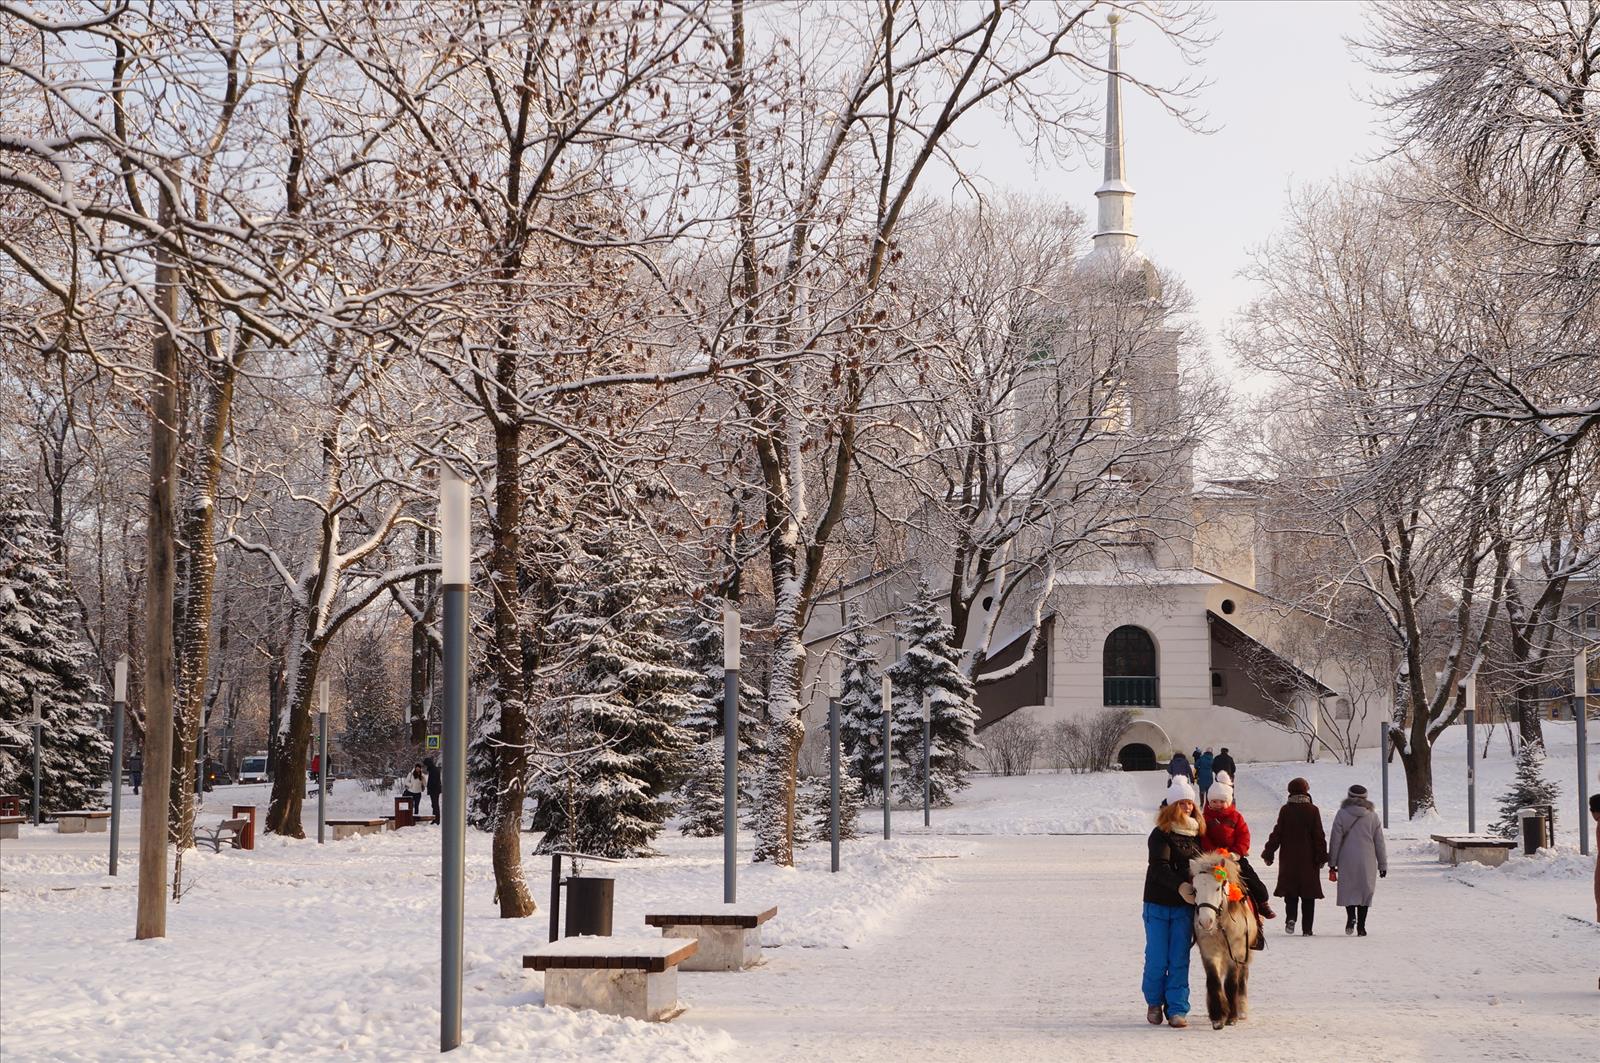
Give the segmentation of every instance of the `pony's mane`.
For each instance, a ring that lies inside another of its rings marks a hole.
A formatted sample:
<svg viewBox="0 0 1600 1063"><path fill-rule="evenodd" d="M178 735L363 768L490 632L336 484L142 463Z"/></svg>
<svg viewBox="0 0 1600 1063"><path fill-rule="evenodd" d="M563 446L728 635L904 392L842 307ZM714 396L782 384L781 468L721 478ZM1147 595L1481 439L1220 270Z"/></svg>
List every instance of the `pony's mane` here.
<svg viewBox="0 0 1600 1063"><path fill-rule="evenodd" d="M1233 854L1226 850L1212 850L1190 859L1190 877L1194 878L1216 866L1220 862L1227 868L1230 878L1237 880L1238 874L1238 867L1237 862Z"/></svg>

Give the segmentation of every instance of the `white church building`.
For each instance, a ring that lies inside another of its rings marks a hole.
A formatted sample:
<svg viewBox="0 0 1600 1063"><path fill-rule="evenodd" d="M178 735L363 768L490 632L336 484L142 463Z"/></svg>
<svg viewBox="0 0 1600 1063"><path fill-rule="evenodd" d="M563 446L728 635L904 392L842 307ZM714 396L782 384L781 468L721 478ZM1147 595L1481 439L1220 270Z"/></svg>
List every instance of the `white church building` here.
<svg viewBox="0 0 1600 1063"><path fill-rule="evenodd" d="M1136 715L1120 742L1119 760L1126 770L1152 769L1177 751L1228 746L1238 760L1304 759L1319 727L1339 728L1360 746L1376 745L1381 710L1352 704L1336 674L1312 675L1273 649L1274 633L1311 620L1272 608L1275 539L1262 516L1268 500L1246 481L1195 481L1192 450L1186 449L1164 469L1162 532L1130 537L1126 549L1095 552L1079 566L1055 573L1042 612L1029 607L994 619L976 686L982 728L1023 710L1042 725L1125 707ZM915 556L892 570L864 574L821 600L806 631L811 699L807 731L820 737L830 679L839 669L833 649L847 600L884 636L879 646L887 664L897 654L892 625L922 577L936 590L949 582L948 558ZM1150 283L1133 225L1133 190L1125 179L1120 80L1108 77L1104 179L1096 193L1098 222L1087 262L1122 272L1121 282ZM1155 353L1157 377L1177 381L1176 342ZM1016 665L1032 642L1037 648L1029 663L999 681L984 682L982 676ZM1109 69L1118 70L1116 26L1112 24Z"/></svg>

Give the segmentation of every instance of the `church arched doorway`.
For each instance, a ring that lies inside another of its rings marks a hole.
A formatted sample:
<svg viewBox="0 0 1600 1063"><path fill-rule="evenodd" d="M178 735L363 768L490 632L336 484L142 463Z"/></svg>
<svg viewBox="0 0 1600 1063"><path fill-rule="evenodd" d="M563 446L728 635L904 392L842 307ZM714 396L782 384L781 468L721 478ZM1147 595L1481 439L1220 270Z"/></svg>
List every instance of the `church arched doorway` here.
<svg viewBox="0 0 1600 1063"><path fill-rule="evenodd" d="M1113 630L1106 638L1103 654L1104 705L1112 706L1155 707L1159 705L1159 677L1155 642L1146 629L1133 625L1123 625Z"/></svg>
<svg viewBox="0 0 1600 1063"><path fill-rule="evenodd" d="M1119 750L1118 757L1121 770L1125 772L1144 771L1154 771L1160 768L1155 754L1151 747L1142 743L1130 743Z"/></svg>

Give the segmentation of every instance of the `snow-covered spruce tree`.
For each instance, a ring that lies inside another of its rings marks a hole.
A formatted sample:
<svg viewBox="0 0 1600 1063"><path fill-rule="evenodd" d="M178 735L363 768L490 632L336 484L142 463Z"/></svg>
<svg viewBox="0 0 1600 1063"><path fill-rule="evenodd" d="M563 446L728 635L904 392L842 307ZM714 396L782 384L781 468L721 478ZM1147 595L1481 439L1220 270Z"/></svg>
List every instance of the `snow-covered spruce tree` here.
<svg viewBox="0 0 1600 1063"><path fill-rule="evenodd" d="M852 605L846 617L846 627L839 641L842 666L839 698L840 742L844 773L858 782L857 796L877 794L881 789L883 762L883 708L881 704L881 670L874 650L880 640L863 625L858 611Z"/></svg>
<svg viewBox="0 0 1600 1063"><path fill-rule="evenodd" d="M893 687L893 740L900 763L896 788L899 798L906 803L920 803L922 795L922 703L925 692L931 699L931 737L930 770L932 803L942 807L951 804L954 793L968 785L968 753L978 748L974 733L978 716L973 687L960 668L959 653L952 643L952 630L926 584L922 584L898 629L908 648L890 670Z"/></svg>
<svg viewBox="0 0 1600 1063"><path fill-rule="evenodd" d="M537 802L531 828L545 833L538 851L561 849L615 857L651 855L651 844L671 811L670 793L679 781L692 740L679 723L690 710L689 693L696 680L680 640L682 587L663 567L609 530L592 539L560 572L557 609L549 629L550 643L571 655L572 661L541 718L541 755L531 791Z"/></svg>
<svg viewBox="0 0 1600 1063"><path fill-rule="evenodd" d="M97 791L109 772L110 745L95 722L105 709L91 675L90 653L72 629L71 595L52 548L52 535L45 517L29 506L19 480L9 476L0 481L0 792L32 794L32 693L39 692L44 726L40 762L41 804L48 811L99 806Z"/></svg>
<svg viewBox="0 0 1600 1063"><path fill-rule="evenodd" d="M1537 741L1526 741L1518 753L1515 775L1511 786L1500 802L1501 815L1491 829L1493 833L1505 838L1516 838L1519 830L1517 812L1522 808L1552 805L1560 798L1560 787L1544 778L1542 771L1545 755L1543 745Z"/></svg>
<svg viewBox="0 0 1600 1063"><path fill-rule="evenodd" d="M724 662L721 600L709 597L700 602L690 619L685 641L697 679L689 693L690 707L680 724L692 735L695 746L688 759L687 771L680 795L682 833L701 837L720 836L723 829L723 746ZM746 791L753 780L759 725L759 692L744 679L745 671L741 671L739 698L739 741L738 764L741 791Z"/></svg>
<svg viewBox="0 0 1600 1063"><path fill-rule="evenodd" d="M467 758L467 794L466 815L468 824L476 829L491 832L495 829L500 801L499 782L498 735L500 731L500 702L496 696L483 697L478 715L471 725Z"/></svg>
<svg viewBox="0 0 1600 1063"><path fill-rule="evenodd" d="M403 762L408 754L404 704L384 657L384 642L373 632L363 632L356 640L342 678L346 711L341 747L357 777L367 779L388 779L398 777L410 766Z"/></svg>
<svg viewBox="0 0 1600 1063"><path fill-rule="evenodd" d="M797 842L804 843L813 841L826 843L830 841L830 779L824 776L802 778L797 799ZM843 841L859 838L857 826L862 805L863 792L859 779L841 771L840 804L840 836Z"/></svg>

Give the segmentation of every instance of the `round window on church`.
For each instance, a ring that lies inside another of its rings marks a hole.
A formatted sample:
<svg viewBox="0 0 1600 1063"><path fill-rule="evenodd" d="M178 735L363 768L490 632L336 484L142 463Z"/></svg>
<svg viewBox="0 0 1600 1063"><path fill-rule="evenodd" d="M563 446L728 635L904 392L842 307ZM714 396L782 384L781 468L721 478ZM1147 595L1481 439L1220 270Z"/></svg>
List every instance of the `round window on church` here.
<svg viewBox="0 0 1600 1063"><path fill-rule="evenodd" d="M1236 607L1235 602L1231 599L1224 599L1221 603L1221 611L1225 614L1234 614Z"/></svg>

